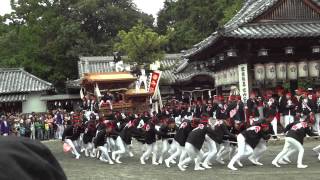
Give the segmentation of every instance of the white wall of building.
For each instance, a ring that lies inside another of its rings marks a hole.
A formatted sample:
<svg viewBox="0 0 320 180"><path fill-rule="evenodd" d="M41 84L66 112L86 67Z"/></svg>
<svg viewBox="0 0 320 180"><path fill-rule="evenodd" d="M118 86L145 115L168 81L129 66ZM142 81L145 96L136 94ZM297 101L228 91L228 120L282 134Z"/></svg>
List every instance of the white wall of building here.
<svg viewBox="0 0 320 180"><path fill-rule="evenodd" d="M23 113L40 112L46 112L47 110L47 108L46 101L43 101L39 98L41 97L41 93L32 93L28 95L26 99L27 99L26 101L22 102L22 109Z"/></svg>

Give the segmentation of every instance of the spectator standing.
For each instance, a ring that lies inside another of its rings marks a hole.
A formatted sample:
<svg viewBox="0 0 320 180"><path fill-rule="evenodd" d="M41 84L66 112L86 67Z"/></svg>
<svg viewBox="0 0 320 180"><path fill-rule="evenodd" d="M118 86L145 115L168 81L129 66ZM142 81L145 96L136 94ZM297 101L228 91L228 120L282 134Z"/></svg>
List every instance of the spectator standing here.
<svg viewBox="0 0 320 180"><path fill-rule="evenodd" d="M36 120L35 124L36 134L36 138L39 140L43 140L43 124L41 120L39 119L40 120Z"/></svg>
<svg viewBox="0 0 320 180"><path fill-rule="evenodd" d="M32 116L30 116L30 122L29 126L30 128L31 134L30 138L32 139L36 139L36 135L35 122L35 118Z"/></svg>
<svg viewBox="0 0 320 180"><path fill-rule="evenodd" d="M1 132L1 135L4 136L8 136L10 132L10 126L8 121L7 120L6 116L3 115L1 118L0 128Z"/></svg>
<svg viewBox="0 0 320 180"><path fill-rule="evenodd" d="M64 121L64 117L61 111L59 110L55 113L54 120L54 121L57 127L56 127L57 129L55 135L56 138L61 140L62 138L62 134L64 130L64 126L63 125Z"/></svg>

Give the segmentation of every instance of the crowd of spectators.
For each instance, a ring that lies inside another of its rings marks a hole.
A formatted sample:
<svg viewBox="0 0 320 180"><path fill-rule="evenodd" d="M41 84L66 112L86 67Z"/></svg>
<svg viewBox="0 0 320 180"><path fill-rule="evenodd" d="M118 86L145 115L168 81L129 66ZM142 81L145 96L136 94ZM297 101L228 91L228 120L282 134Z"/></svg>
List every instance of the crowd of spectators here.
<svg viewBox="0 0 320 180"><path fill-rule="evenodd" d="M57 139L61 139L64 128L70 123L71 119L72 112L68 113L64 110L52 110L54 111L49 111L45 113L17 114L19 113L0 113L0 130L1 136L16 136L29 137L32 139L44 140Z"/></svg>

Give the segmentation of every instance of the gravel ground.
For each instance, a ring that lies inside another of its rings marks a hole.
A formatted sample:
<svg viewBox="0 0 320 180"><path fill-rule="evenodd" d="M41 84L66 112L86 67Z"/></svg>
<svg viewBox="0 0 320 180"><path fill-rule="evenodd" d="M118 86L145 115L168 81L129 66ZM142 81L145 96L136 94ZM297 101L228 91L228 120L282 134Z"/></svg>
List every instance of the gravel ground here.
<svg viewBox="0 0 320 180"><path fill-rule="evenodd" d="M139 151L139 143L134 143L135 156L133 158L125 157L120 160L124 163L121 164L110 165L91 158L86 158L83 156L78 160L72 158L71 154L65 154L62 150L62 146L61 142L54 141L44 142L51 150L61 164L69 180L109 180L124 179L128 180L132 179L155 180L176 180L180 179L189 180L205 180L209 179L222 180L251 180L255 179L264 180L286 180L284 179L293 180L297 179L320 180L320 162L317 158L317 156L311 149L320 143L317 139L308 141L304 144L305 150L304 163L310 166L305 169L296 169L296 157L291 157L291 159L294 163L290 165L282 165L282 168L276 168L271 165L272 160L281 150L283 146L283 141L279 141L268 144L268 149L261 160L261 162L265 165L261 167L251 165L246 159L242 160L244 167L235 172L227 169L226 166L220 165L215 163L212 169L201 171L193 171L191 167L184 172L179 171L177 167L166 168L165 165L153 166L150 161L147 161L147 165L141 165L139 162L139 158L141 154Z"/></svg>

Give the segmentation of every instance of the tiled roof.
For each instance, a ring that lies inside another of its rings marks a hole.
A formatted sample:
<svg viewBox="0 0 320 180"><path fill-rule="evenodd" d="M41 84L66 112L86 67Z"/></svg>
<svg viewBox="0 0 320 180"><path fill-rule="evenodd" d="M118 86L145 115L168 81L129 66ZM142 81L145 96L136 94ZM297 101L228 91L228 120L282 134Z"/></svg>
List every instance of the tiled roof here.
<svg viewBox="0 0 320 180"><path fill-rule="evenodd" d="M248 24L256 18L264 13L281 0L247 0L243 6L233 18L228 22L220 29L187 51L184 57L189 57L194 55L213 44L219 39L225 37L253 38L268 38L291 37L310 37L319 36L319 30L320 22L298 22L282 23L274 24L270 23L258 24ZM312 0L316 6L320 6L320 0Z"/></svg>
<svg viewBox="0 0 320 180"><path fill-rule="evenodd" d="M113 61L113 56L99 56L95 57L80 57L80 61L78 61L78 66L79 78L83 77L84 73L97 73L114 72L115 70L115 65ZM182 56L181 54L166 54L164 59L161 62L161 66L166 69L172 67L180 61ZM125 58L127 57L121 57L123 58L121 59Z"/></svg>
<svg viewBox="0 0 320 180"><path fill-rule="evenodd" d="M16 93L33 92L44 91L53 89L53 88L52 84L41 79L31 74L20 68L0 68L0 94Z"/></svg>
<svg viewBox="0 0 320 180"><path fill-rule="evenodd" d="M110 72L114 71L115 65L113 61L113 56L104 56L106 57L100 56L96 56L98 57L80 57L80 61L78 61L78 67L79 77L83 77L84 75L84 73L95 73Z"/></svg>
<svg viewBox="0 0 320 180"><path fill-rule="evenodd" d="M68 81L67 80L66 84L68 88L79 88L80 86L81 79L84 75L84 73L101 73L114 72L115 70L115 65L113 61L113 56L96 56L91 57L80 57L80 61L78 61L78 65L79 77L80 79ZM161 65L161 68L165 70L165 71L170 70L176 69L180 63L181 65L182 61L183 63L182 54L165 54L165 55L164 59L160 61ZM124 58L128 58L126 57L122 57L122 59Z"/></svg>
<svg viewBox="0 0 320 180"><path fill-rule="evenodd" d="M25 101L26 99L26 94L1 94L0 97L0 102L16 102Z"/></svg>
<svg viewBox="0 0 320 180"><path fill-rule="evenodd" d="M161 82L163 83L161 84L171 84L179 82L189 81L190 80L194 77L200 75L207 75L212 77L213 79L214 77L214 73L212 72L200 71L196 71L181 73L174 73L174 71L173 70L169 70L162 72L161 78L165 80Z"/></svg>
<svg viewBox="0 0 320 180"><path fill-rule="evenodd" d="M320 23L318 22L308 22L304 23L289 23L283 24L285 23L277 24L263 24L265 25L257 24L252 24L240 27L230 32L225 35L227 37L248 38L252 39L265 38L278 38L299 37L313 37L320 36Z"/></svg>
<svg viewBox="0 0 320 180"><path fill-rule="evenodd" d="M78 99L80 99L80 94L74 94L76 95L70 94L58 94L56 95L50 95L42 96L41 95L40 100L45 101L63 100Z"/></svg>

